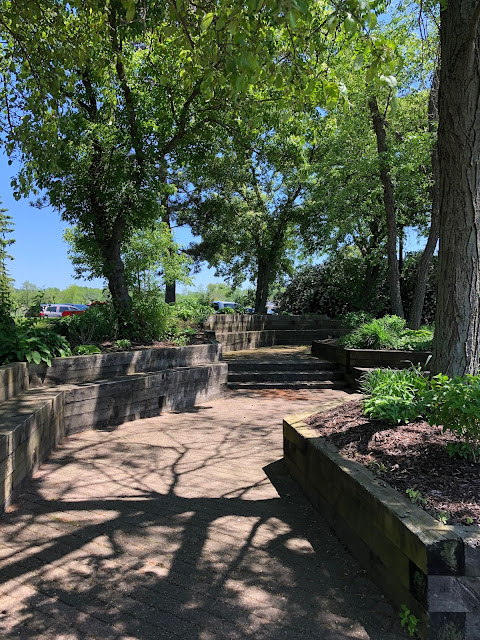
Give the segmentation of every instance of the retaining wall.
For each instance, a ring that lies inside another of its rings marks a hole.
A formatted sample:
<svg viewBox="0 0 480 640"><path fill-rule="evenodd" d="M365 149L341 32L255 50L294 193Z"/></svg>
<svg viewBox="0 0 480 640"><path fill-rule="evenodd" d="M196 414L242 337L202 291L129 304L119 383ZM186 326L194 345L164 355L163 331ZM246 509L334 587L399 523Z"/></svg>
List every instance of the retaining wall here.
<svg viewBox="0 0 480 640"><path fill-rule="evenodd" d="M215 362L220 359L222 350L220 344L207 344L184 347L177 347L153 348L131 351L60 358L53 358L51 368L43 364L37 365L31 362L28 366L28 371L30 387L49 386L65 383L76 383L133 374L133 373L152 372L178 367L186 367L208 362Z"/></svg>
<svg viewBox="0 0 480 640"><path fill-rule="evenodd" d="M425 640L477 640L480 636L480 527L455 527L442 525L393 489L387 486L361 465L340 455L332 444L320 437L302 422L308 414L287 417L284 421L284 454L288 470L353 554L397 607L406 605L419 620L418 632ZM309 415L317 413L321 408L310 410Z"/></svg>
<svg viewBox="0 0 480 640"><path fill-rule="evenodd" d="M219 361L221 346L216 344L181 347L53 359L51 369L17 363L0 367L0 392L5 397L0 405L0 512L8 507L35 471L65 435L91 428L108 428L130 420L158 415L164 410L179 410L222 394L227 386L228 364ZM29 375L32 386L28 389Z"/></svg>
<svg viewBox="0 0 480 640"><path fill-rule="evenodd" d="M215 331L219 333L232 332L257 331L282 330L296 331L301 330L320 330L325 331L334 336L339 335L340 329L340 325L338 321L325 315L308 315L296 316L292 315L256 314L216 314L208 317L204 324L205 329Z"/></svg>
<svg viewBox="0 0 480 640"><path fill-rule="evenodd" d="M0 402L2 402L21 393L28 388L29 382L27 364L25 363L11 363L11 364L0 366Z"/></svg>
<svg viewBox="0 0 480 640"><path fill-rule="evenodd" d="M341 331L338 322L324 315L320 316L254 315L229 315L218 314L208 318L205 324L206 331L211 334L211 338L221 343L225 351L232 351L278 345L309 345L314 340L320 340L340 335Z"/></svg>
<svg viewBox="0 0 480 640"><path fill-rule="evenodd" d="M365 349L352 349L332 344L324 343L314 340L312 344L312 355L324 360L326 360L340 364L349 369L354 367L367 368L383 367L402 368L407 368L412 364L419 364L424 365L431 353L426 351L379 350Z"/></svg>

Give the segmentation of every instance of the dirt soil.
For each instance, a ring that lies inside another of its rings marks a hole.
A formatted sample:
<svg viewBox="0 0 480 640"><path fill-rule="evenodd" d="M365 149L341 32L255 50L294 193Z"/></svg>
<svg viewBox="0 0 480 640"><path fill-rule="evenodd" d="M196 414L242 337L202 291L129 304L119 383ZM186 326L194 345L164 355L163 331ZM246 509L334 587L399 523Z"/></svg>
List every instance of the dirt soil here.
<svg viewBox="0 0 480 640"><path fill-rule="evenodd" d="M413 497L414 502L445 524L471 524L480 525L480 461L476 463L458 458L450 458L444 446L449 442L457 442L453 435L443 434L441 427L434 427L423 421L393 428L382 421L374 421L363 415L361 401L354 400L332 410L311 416L304 422L335 445L342 455L355 460L367 467L388 484L404 495L408 489L417 492Z"/></svg>

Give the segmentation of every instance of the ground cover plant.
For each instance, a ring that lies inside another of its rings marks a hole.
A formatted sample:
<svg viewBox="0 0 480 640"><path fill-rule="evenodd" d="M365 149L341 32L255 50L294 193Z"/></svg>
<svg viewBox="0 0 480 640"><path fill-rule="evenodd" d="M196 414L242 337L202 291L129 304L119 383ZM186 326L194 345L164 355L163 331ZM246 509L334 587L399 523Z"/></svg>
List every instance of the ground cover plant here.
<svg viewBox="0 0 480 640"><path fill-rule="evenodd" d="M71 355L70 346L66 338L50 328L36 327L34 319L25 319L8 325L0 324L0 364L5 364L24 361L39 364L43 362L50 366L52 357L62 357Z"/></svg>
<svg viewBox="0 0 480 640"><path fill-rule="evenodd" d="M416 351L422 351L431 349L433 337L433 326L425 326L418 330L411 330L406 327L406 320L395 315L372 319L359 325L338 340L338 344L347 348L364 349L394 349Z"/></svg>
<svg viewBox="0 0 480 640"><path fill-rule="evenodd" d="M420 368L413 368L406 370L373 370L362 379L361 389L365 397L333 410L311 417L305 421L334 443L341 453L362 463L417 505L425 509L442 523L480 524L480 376L450 377L439 375L429 379Z"/></svg>

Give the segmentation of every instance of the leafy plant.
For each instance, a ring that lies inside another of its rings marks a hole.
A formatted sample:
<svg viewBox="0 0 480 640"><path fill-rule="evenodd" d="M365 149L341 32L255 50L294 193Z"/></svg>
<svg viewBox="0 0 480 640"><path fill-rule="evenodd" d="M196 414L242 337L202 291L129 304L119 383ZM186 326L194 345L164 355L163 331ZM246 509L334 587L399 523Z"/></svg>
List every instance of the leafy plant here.
<svg viewBox="0 0 480 640"><path fill-rule="evenodd" d="M169 306L171 307L172 312L175 317L184 321L200 324L204 322L207 317L213 313L213 309L210 305L198 300L186 299Z"/></svg>
<svg viewBox="0 0 480 640"><path fill-rule="evenodd" d="M97 354L101 353L100 349L95 345L91 344L87 345L79 345L72 351L76 355L88 355Z"/></svg>
<svg viewBox="0 0 480 640"><path fill-rule="evenodd" d="M421 416L420 400L428 387L428 381L418 366L403 370L381 369L376 369L368 373L362 378L360 386L361 390L366 396L363 400L364 413L374 419L383 420L390 424L394 425L407 423Z"/></svg>
<svg viewBox="0 0 480 640"><path fill-rule="evenodd" d="M480 445L480 376L467 375L463 377L458 376L451 379L447 376L440 374L431 379L431 388L425 395L423 402L425 412L431 425L441 426L444 432L448 430L455 434L459 441L468 447L471 456L476 462ZM457 448L457 454L465 449Z"/></svg>
<svg viewBox="0 0 480 640"><path fill-rule="evenodd" d="M412 488L407 488L406 493L409 498L413 504L423 507L426 503L426 499L424 498L419 490L415 490Z"/></svg>
<svg viewBox="0 0 480 640"><path fill-rule="evenodd" d="M192 337L197 333L195 329L188 327L180 328L182 327L175 326L162 336L164 340L171 341L174 345L179 346L185 346L189 344Z"/></svg>
<svg viewBox="0 0 480 640"><path fill-rule="evenodd" d="M228 307L224 307L224 308L220 309L215 313L219 314L235 314L239 313L239 310Z"/></svg>
<svg viewBox="0 0 480 640"><path fill-rule="evenodd" d="M451 512L447 510L445 511L440 511L435 513L434 516L436 520L445 525L447 524L449 519L451 516Z"/></svg>
<svg viewBox="0 0 480 640"><path fill-rule="evenodd" d="M471 448L467 443L463 442L449 442L446 446L447 452L450 458L457 457L464 459L474 459ZM478 455L478 450L475 454Z"/></svg>
<svg viewBox="0 0 480 640"><path fill-rule="evenodd" d="M402 603L400 612L401 626L406 627L410 636L413 637L417 628L419 620L415 615L413 615L406 605Z"/></svg>
<svg viewBox="0 0 480 640"><path fill-rule="evenodd" d="M396 316L385 316L384 318L376 319L360 326L339 340L338 343L348 348L380 349L385 348L398 348L401 341L401 336L405 329L405 320Z"/></svg>
<svg viewBox="0 0 480 640"><path fill-rule="evenodd" d="M405 329L399 341L399 347L400 349L416 351L426 351L431 350L432 346L434 326L427 326L417 330Z"/></svg>
<svg viewBox="0 0 480 640"><path fill-rule="evenodd" d="M127 339L118 339L114 342L114 346L118 348L126 349L131 347L133 345L132 344L131 340Z"/></svg>
<svg viewBox="0 0 480 640"><path fill-rule="evenodd" d="M412 350L426 350L430 349L433 338L433 327L424 327L418 330L410 330L405 327L405 320L396 316L385 316L385 317L371 320L355 328L348 334L339 339L338 344L342 345L348 348L379 349L386 348Z"/></svg>
<svg viewBox="0 0 480 640"><path fill-rule="evenodd" d="M54 321L56 329L66 336L71 345L76 345L90 344L97 342L114 339L117 335L118 331L118 326L115 314L111 303L97 303L88 308L84 313L65 317Z"/></svg>
<svg viewBox="0 0 480 640"><path fill-rule="evenodd" d="M362 325L370 322L373 320L373 316L369 313L364 311L353 311L342 314L340 317L340 320L342 328L350 332L356 329Z"/></svg>
<svg viewBox="0 0 480 640"><path fill-rule="evenodd" d="M10 326L0 325L0 364L25 361L39 364L44 361L50 367L52 357L63 357L71 355L70 347L65 337L50 329L36 328L33 320L26 319Z"/></svg>

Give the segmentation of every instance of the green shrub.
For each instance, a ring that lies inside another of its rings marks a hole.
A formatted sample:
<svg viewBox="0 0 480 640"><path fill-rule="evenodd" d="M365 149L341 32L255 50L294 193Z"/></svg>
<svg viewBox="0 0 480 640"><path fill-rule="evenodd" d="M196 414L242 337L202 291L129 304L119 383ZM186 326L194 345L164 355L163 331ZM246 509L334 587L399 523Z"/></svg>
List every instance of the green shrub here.
<svg viewBox="0 0 480 640"><path fill-rule="evenodd" d="M221 309L220 308L217 312L216 310L216 314L235 314L240 313L242 312L238 309L234 309L229 307L225 307Z"/></svg>
<svg viewBox="0 0 480 640"><path fill-rule="evenodd" d="M476 460L480 450L480 376L467 375L463 377L455 377L451 379L446 376L440 374L431 379L431 388L425 395L423 402L423 408L431 425L441 426L444 432L448 430L455 434L460 442L466 444L472 458ZM462 447L458 447L456 452L452 447L451 451L458 453L465 451Z"/></svg>
<svg viewBox="0 0 480 640"><path fill-rule="evenodd" d="M386 284L386 261L379 266L379 272L375 283L369 289L367 297L365 293L364 280L366 272L366 263L360 256L350 255L346 252L340 252L320 265L303 267L296 272L280 297L278 301L281 308L289 313L297 315L306 314L325 314L332 318L349 312L365 310L374 314L385 313L388 309L388 288Z"/></svg>
<svg viewBox="0 0 480 640"><path fill-rule="evenodd" d="M386 316L382 318L375 319L359 326L349 333L339 339L338 344L348 348L371 349L385 349L424 350L430 350L433 338L433 327L424 327L419 330L410 330L405 327L405 320L396 316Z"/></svg>
<svg viewBox="0 0 480 640"><path fill-rule="evenodd" d="M369 313L364 311L352 311L346 313L339 316L342 328L350 332L356 329L362 325L370 322L373 320L373 316Z"/></svg>
<svg viewBox="0 0 480 640"><path fill-rule="evenodd" d="M202 302L194 299L187 299L170 305L173 315L177 318L184 321L199 325L203 323L209 315L213 315L213 309L211 305Z"/></svg>
<svg viewBox="0 0 480 640"><path fill-rule="evenodd" d="M385 316L384 318L376 319L360 326L355 330L339 339L338 343L348 348L375 349L389 348L394 349L398 348L401 343L401 336L405 329L405 320L396 316Z"/></svg>
<svg viewBox="0 0 480 640"><path fill-rule="evenodd" d="M129 325L128 335L117 336L120 338L127 338L133 341L148 343L161 339L177 322L171 306L163 301L160 291L152 290L132 297L132 316Z"/></svg>
<svg viewBox="0 0 480 640"><path fill-rule="evenodd" d="M100 349L95 345L90 344L88 345L78 345L73 351L74 355L88 355L97 354L101 353Z"/></svg>
<svg viewBox="0 0 480 640"><path fill-rule="evenodd" d="M112 340L117 337L118 329L118 325L112 303L103 303L101 304L95 304L90 307L83 313L65 317L53 320L56 329L64 335L72 346L89 344L108 340Z"/></svg>
<svg viewBox="0 0 480 640"><path fill-rule="evenodd" d="M193 328L187 327L172 326L162 337L165 341L169 341L178 346L185 346L189 344L192 337L196 335L197 331Z"/></svg>
<svg viewBox="0 0 480 640"><path fill-rule="evenodd" d="M426 351L431 350L432 346L434 327L430 326L428 327L423 327L418 330L405 329L400 339L398 348L406 350L417 351Z"/></svg>
<svg viewBox="0 0 480 640"><path fill-rule="evenodd" d="M128 339L119 339L114 342L114 346L118 348L126 349L131 347L132 345L131 341Z"/></svg>
<svg viewBox="0 0 480 640"><path fill-rule="evenodd" d="M25 361L39 363L44 362L51 367L51 357L62 357L71 355L70 347L65 337L50 329L36 328L34 320L26 319L10 325L0 325L0 364Z"/></svg>
<svg viewBox="0 0 480 640"><path fill-rule="evenodd" d="M383 420L392 425L404 424L414 420L421 416L423 396L428 388L429 383L419 367L412 367L404 370L376 369L366 374L361 381L361 390L367 397L363 399L364 413L374 419Z"/></svg>

